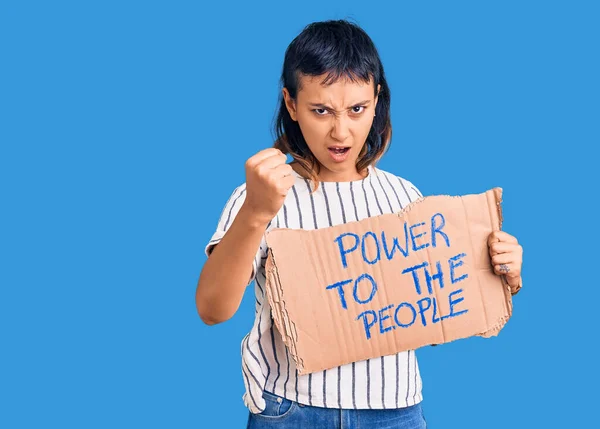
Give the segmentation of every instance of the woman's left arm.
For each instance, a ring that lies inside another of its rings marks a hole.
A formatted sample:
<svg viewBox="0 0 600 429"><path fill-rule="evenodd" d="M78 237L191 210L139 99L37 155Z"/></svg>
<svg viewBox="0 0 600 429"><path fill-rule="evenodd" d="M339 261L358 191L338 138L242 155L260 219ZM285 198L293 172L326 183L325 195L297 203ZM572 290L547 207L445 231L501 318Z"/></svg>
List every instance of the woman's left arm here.
<svg viewBox="0 0 600 429"><path fill-rule="evenodd" d="M488 238L488 243L489 251L492 262L494 273L498 275L504 275L511 289L512 296L514 295L522 288L522 281L521 274L523 249L515 237L503 231L493 231Z"/></svg>

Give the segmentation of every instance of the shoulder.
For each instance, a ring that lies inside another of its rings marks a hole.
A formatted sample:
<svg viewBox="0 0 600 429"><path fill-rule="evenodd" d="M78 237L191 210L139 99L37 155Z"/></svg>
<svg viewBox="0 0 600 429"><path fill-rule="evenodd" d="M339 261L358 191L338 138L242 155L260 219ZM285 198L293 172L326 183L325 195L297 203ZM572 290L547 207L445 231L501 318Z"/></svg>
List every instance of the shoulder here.
<svg viewBox="0 0 600 429"><path fill-rule="evenodd" d="M414 183L410 180L404 177L388 171L382 169L378 167L373 167L373 169L378 176L385 178L389 182L396 188L399 188L403 192L411 197L411 199L418 198L423 196L421 192Z"/></svg>
<svg viewBox="0 0 600 429"><path fill-rule="evenodd" d="M243 182L234 188L230 194L222 210L221 215L220 222L224 222L224 229L228 227L241 209L245 202L247 193L246 182ZM266 229L268 230L273 227L274 222L279 214L283 209L283 206L279 211L269 222Z"/></svg>
<svg viewBox="0 0 600 429"><path fill-rule="evenodd" d="M219 228L226 231L232 220L237 214L245 200L246 194L246 182L239 184L227 193L224 191L220 198L225 199L225 194L227 199L222 207L219 219Z"/></svg>
<svg viewBox="0 0 600 429"><path fill-rule="evenodd" d="M246 182L244 182L234 187L232 191L230 191L226 206L229 206L237 203L244 200L246 195Z"/></svg>

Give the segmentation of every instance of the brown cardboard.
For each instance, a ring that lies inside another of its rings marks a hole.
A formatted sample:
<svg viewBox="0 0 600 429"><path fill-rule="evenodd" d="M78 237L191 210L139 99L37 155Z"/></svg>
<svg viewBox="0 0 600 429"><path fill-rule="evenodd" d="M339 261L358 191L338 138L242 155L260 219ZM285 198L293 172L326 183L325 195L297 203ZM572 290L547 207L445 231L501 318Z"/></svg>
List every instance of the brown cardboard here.
<svg viewBox="0 0 600 429"><path fill-rule="evenodd" d="M398 213L380 215L349 223L313 230L279 228L269 231L265 237L269 250L266 266L267 294L275 323L301 375L335 367L344 364L477 335L487 337L497 335L512 314L511 292L503 278L493 273L486 240L492 231L501 229L502 217L501 204L502 188L494 188L481 194L460 196L429 196L415 201ZM431 294L428 287L425 270L432 276L438 273L438 262L442 272L443 289L438 278L430 278ZM428 266L401 273L426 262ZM394 245L394 236L407 255ZM420 295L414 280L415 273L419 281ZM334 286L340 281L349 281L344 286ZM350 251L357 242L356 250Z"/></svg>

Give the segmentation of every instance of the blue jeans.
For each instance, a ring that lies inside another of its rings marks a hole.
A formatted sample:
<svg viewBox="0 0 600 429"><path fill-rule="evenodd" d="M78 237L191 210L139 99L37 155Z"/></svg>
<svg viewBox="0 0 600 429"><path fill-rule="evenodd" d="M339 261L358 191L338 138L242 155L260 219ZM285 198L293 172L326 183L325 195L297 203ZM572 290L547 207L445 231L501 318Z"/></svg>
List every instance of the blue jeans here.
<svg viewBox="0 0 600 429"><path fill-rule="evenodd" d="M301 404L266 391L262 395L266 403L266 408L259 414L249 413L247 429L267 429L271 428L284 429L300 428L319 429L376 429L426 429L426 423L420 403L408 407L395 409L343 409L318 407Z"/></svg>

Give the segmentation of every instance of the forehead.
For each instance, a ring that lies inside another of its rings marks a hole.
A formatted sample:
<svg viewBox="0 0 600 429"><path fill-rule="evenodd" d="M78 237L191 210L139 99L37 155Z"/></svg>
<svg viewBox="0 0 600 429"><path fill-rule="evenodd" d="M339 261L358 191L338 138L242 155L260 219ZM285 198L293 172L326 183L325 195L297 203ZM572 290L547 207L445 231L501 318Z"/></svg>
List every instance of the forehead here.
<svg viewBox="0 0 600 429"><path fill-rule="evenodd" d="M300 76L300 89L297 95L299 101L314 103L333 104L344 104L374 98L374 86L372 78L366 83L356 79L353 81L346 76L342 76L334 83L327 85L323 85L326 75L318 76Z"/></svg>

